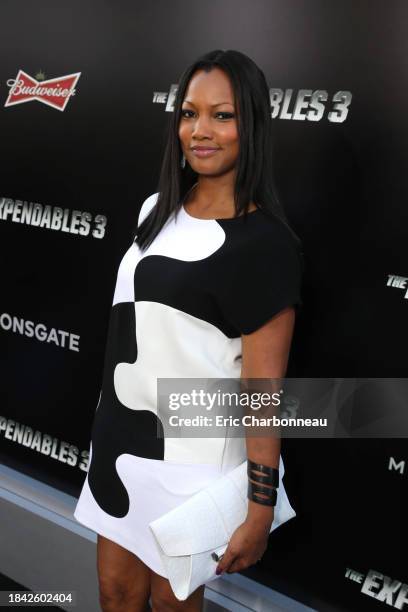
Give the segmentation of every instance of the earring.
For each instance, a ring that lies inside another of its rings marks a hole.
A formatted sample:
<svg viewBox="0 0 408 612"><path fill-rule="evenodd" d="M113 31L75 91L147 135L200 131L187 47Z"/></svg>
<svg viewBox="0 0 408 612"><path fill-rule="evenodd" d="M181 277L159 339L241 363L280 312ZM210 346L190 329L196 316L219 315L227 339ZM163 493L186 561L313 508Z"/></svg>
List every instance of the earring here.
<svg viewBox="0 0 408 612"><path fill-rule="evenodd" d="M183 153L181 161L181 168L183 169L185 168L186 160L184 153Z"/></svg>

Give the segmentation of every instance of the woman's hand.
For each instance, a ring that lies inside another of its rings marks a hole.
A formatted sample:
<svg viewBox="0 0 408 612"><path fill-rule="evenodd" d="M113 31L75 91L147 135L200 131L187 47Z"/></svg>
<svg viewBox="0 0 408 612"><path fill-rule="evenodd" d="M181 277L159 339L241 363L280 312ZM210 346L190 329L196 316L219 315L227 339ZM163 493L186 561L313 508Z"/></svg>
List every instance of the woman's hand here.
<svg viewBox="0 0 408 612"><path fill-rule="evenodd" d="M252 565L261 559L267 547L269 533L273 518L270 522L260 521L255 521L252 519L248 518L233 532L227 548L216 568L216 573L220 574L223 572L231 573L239 571Z"/></svg>

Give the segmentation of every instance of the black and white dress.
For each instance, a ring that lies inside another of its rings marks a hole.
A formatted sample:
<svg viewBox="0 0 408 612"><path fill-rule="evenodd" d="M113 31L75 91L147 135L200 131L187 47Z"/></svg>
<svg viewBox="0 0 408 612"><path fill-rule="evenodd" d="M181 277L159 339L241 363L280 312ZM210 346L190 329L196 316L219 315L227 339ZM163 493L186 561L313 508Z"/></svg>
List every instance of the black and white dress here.
<svg viewBox="0 0 408 612"><path fill-rule="evenodd" d="M301 304L302 253L290 232L281 220L270 218L260 208L243 216L228 219L206 220L192 217L182 205L177 216L173 213L145 253L133 242L120 262L109 324L102 385L91 434L89 469L74 514L79 522L134 553L156 573L166 576L148 524L247 459L245 438L230 437L202 438L157 438L157 378L239 378L241 370L241 335L253 332L286 306ZM156 192L145 200L140 210L138 224L143 221L157 201ZM281 483L278 494L287 495Z"/></svg>

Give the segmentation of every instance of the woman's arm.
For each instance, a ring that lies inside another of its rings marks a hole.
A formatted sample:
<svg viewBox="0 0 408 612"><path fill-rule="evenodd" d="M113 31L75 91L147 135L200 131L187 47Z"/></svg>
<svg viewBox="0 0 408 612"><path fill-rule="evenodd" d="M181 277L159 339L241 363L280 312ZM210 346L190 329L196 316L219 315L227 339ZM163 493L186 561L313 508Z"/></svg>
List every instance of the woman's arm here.
<svg viewBox="0 0 408 612"><path fill-rule="evenodd" d="M295 311L293 307L287 307L276 315L260 328L251 334L242 336L242 359L241 378L246 379L262 378L267 379L280 379L285 377L295 322ZM255 437L248 435L246 441L248 459L254 462L279 469L280 447L280 440L279 436ZM264 527L268 533L274 517L274 508L248 499L248 509L247 522L256 523L259 528ZM260 385L259 390L270 393L280 392L280 383L271 381L265 389L265 385ZM259 493L258 497L268 498L265 494ZM263 484L262 486L271 487L271 485ZM260 475L260 471L255 473Z"/></svg>
<svg viewBox="0 0 408 612"><path fill-rule="evenodd" d="M246 379L280 379L285 377L295 321L295 308L287 307L278 313L259 329L250 334L242 336L242 356L241 379L245 379L242 386L246 387ZM258 561L266 550L270 530L274 517L274 507L248 500L248 512L245 520L232 535L228 547L218 564L216 574L224 572L231 573L242 570ZM280 447L280 436L260 437L246 435L247 456L250 461L279 469ZM249 393L251 388L270 393L278 392L280 388L279 382L268 381L268 390L261 380L259 384L248 382ZM262 484L262 486L269 487L270 485ZM267 498L268 495L259 494Z"/></svg>

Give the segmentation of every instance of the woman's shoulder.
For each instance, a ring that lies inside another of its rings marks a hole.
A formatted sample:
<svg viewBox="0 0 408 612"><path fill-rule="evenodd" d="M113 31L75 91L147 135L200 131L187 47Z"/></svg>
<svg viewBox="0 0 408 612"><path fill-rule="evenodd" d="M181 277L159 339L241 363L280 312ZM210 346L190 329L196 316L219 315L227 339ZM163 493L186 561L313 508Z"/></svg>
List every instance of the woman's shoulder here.
<svg viewBox="0 0 408 612"><path fill-rule="evenodd" d="M253 257L258 260L263 257L266 260L274 259L284 265L284 262L289 260L300 263L302 271L304 267L304 262L303 245L301 240L287 222L276 215L262 210L257 215L254 230L251 234L247 243L246 256L252 253Z"/></svg>
<svg viewBox="0 0 408 612"><path fill-rule="evenodd" d="M259 208L257 213L254 216L253 230L250 234L254 241L258 240L262 243L267 243L271 247L287 246L289 248L301 249L301 241L294 231L287 222L272 212Z"/></svg>
<svg viewBox="0 0 408 612"><path fill-rule="evenodd" d="M140 225L150 212L156 203L159 195L159 192L152 194L145 199L140 209L138 219L138 228Z"/></svg>

